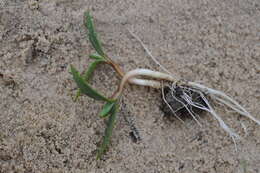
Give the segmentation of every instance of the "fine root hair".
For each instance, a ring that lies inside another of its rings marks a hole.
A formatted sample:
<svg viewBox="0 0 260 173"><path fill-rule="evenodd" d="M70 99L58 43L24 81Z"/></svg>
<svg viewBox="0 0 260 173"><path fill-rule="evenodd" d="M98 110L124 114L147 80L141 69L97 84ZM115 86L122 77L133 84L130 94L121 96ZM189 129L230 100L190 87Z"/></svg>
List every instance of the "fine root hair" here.
<svg viewBox="0 0 260 173"><path fill-rule="evenodd" d="M210 88L204 85L194 82L182 80L179 78L171 74L151 53L147 47L139 37L135 34L129 30L128 30L131 35L141 44L145 51L152 60L166 73L159 77L155 75L159 75L159 72L153 73L155 71L150 71L146 76L154 77L155 78L172 82L175 85L180 82L179 87L185 90L189 90L198 94L202 98L206 105L203 105L195 101L186 93L188 92L183 92L182 98L185 102L179 100L180 102L187 110L193 119L200 125L201 125L191 108L194 107L206 111L212 115L218 122L221 128L223 128L231 137L234 142L236 148L235 139L240 139L239 135L234 132L223 120L217 113L211 104L209 100L215 101L224 105L228 108L252 120L260 126L260 121L254 117L241 105L235 100L223 92L215 89ZM176 110L173 110L170 105L165 98L164 93L163 86L162 88L162 94L163 100L168 106L176 117L183 122L180 117L176 116ZM153 86L150 87L157 86L153 88L158 88L160 82L152 80ZM178 100L173 94L174 100ZM174 92L174 88L172 86L171 90ZM138 74L133 75L138 77ZM245 129L244 125L242 129Z"/></svg>

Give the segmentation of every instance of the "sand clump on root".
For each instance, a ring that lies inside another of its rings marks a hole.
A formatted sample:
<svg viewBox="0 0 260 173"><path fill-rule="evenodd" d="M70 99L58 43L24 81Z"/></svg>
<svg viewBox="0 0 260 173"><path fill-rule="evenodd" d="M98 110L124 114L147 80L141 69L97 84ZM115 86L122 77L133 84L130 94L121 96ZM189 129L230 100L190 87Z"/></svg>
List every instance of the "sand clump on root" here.
<svg viewBox="0 0 260 173"><path fill-rule="evenodd" d="M164 87L161 95L162 99L161 103L162 101L161 109L164 113L165 116L171 119L174 117L179 119L180 120L191 117L189 116L191 112L198 117L202 114L203 110L200 109L187 103L183 97L187 94L191 97L192 101L204 106L206 106L206 103L204 102L202 97L197 93L193 91L188 89L184 90L180 87L178 86L174 86L174 88L170 87L171 86L167 86L165 87Z"/></svg>

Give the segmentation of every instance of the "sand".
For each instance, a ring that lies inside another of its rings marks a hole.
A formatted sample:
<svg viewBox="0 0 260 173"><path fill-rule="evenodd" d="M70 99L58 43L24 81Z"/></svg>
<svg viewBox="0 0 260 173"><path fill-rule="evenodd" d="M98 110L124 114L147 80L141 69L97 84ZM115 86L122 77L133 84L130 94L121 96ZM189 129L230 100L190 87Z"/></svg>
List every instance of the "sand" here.
<svg viewBox="0 0 260 173"><path fill-rule="evenodd" d="M83 173L155 173L164 172L197 173L201 172L208 173L256 173L260 172L260 127L253 122L232 112L220 105L216 105L216 109L227 124L243 137L237 144L237 153L233 142L212 116L206 114L201 117L203 126L202 128L192 119L185 119L185 125L177 120L172 122L165 119L160 108L161 104L160 91L148 88L128 85L124 93L124 101L140 133L142 140L135 144L129 135L130 130L120 113L109 151L100 162L95 159L96 150L105 128L105 122L97 116L103 103L83 96L75 103L72 99L76 92L76 86L69 72L69 65L72 64L82 72L91 61L87 56L94 51L87 39L86 30L83 24L83 13L89 9L94 17L96 26L107 54L126 71L137 68L147 68L161 71L159 67L149 58L140 45L126 30L129 29L140 37L158 60L162 64L173 74L226 92L247 108L256 118L260 119L260 6L259 0L237 0L233 1L217 0L212 1L206 0L193 1L183 0L165 0L161 1L149 0L130 0L126 1L114 0L26 0L0 0L0 136L0 172L38 173L66 172ZM114 92L120 80L110 67L100 65L90 84L108 96ZM247 133L242 129L241 124L247 128Z"/></svg>

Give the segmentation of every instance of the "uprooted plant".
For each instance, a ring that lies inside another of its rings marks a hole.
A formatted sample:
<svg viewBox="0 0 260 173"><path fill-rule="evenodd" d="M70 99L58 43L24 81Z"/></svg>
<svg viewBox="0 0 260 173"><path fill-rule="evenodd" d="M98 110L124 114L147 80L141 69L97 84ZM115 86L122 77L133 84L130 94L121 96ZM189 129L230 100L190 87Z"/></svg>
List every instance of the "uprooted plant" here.
<svg viewBox="0 0 260 173"><path fill-rule="evenodd" d="M84 22L88 30L88 37L92 45L97 52L88 56L95 61L90 64L88 69L81 75L72 65L71 68L71 72L76 83L79 88L75 99L77 99L82 93L96 100L100 100L105 102L104 106L99 114L101 118L108 118L108 121L103 140L97 154L97 158L100 159L103 154L107 151L112 133L113 128L115 124L118 110L120 105L120 100L124 88L127 83L161 89L162 93L162 99L164 103L164 112L174 115L177 118L182 121L179 113L183 112L187 113L201 126L198 113L201 111L205 111L209 113L218 121L220 126L230 135L233 140L239 137L222 119L216 112L211 103L211 101L215 101L224 105L238 113L252 120L260 126L260 121L255 118L248 112L236 101L222 92L205 86L201 84L179 78L170 73L154 58L140 39L134 34L130 32L141 44L150 57L166 72L164 73L147 69L135 69L125 73L116 63L105 54L95 31L92 17L87 11L84 16ZM115 93L111 97L107 97L100 93L89 85L89 80L97 66L102 63L107 64L113 67L114 70L118 73L121 78L121 81Z"/></svg>

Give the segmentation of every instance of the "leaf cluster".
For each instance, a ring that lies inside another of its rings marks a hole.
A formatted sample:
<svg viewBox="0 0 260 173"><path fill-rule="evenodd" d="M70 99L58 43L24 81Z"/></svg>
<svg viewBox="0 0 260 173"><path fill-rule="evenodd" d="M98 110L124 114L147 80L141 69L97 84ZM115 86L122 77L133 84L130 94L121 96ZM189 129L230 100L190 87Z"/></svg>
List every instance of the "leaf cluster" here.
<svg viewBox="0 0 260 173"><path fill-rule="evenodd" d="M93 19L89 12L84 13L84 23L88 31L88 39L90 40L91 44L96 51L96 53L89 56L89 58L94 60L95 61L91 62L88 68L82 76L79 72L78 72L76 68L71 65L71 67L70 71L72 75L74 80L78 87L79 88L76 95L75 100L77 100L80 95L86 95L91 98L100 101L104 101L105 103L99 115L102 118L108 118L108 122L105 130L105 134L103 138L103 140L98 150L97 155L97 159L100 159L102 156L107 150L109 146L112 133L116 120L116 115L118 111L119 106L117 100L110 99L105 96L101 93L94 89L89 83L89 81L93 73L98 65L102 63L106 63L109 61L104 52L102 48L101 43L95 30Z"/></svg>

